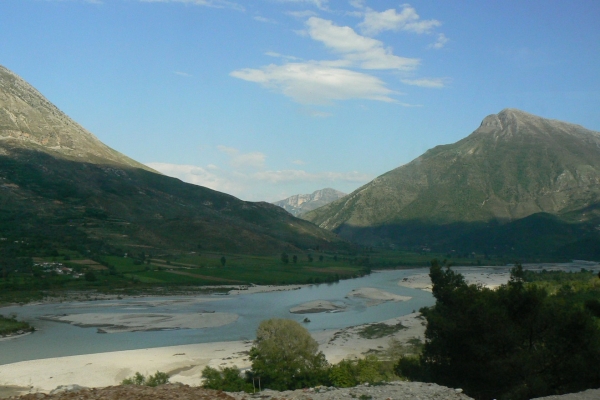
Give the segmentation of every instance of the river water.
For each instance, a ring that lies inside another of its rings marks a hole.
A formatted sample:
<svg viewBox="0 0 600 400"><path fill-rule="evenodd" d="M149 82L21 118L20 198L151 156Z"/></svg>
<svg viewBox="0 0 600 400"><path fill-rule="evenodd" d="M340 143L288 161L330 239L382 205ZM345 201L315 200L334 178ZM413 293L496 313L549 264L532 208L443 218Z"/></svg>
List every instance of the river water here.
<svg viewBox="0 0 600 400"><path fill-rule="evenodd" d="M334 283L309 286L297 290L230 296L180 296L150 297L114 300L2 307L0 313L4 315L17 314L17 318L29 321L36 329L35 333L14 339L0 341L0 365L34 359L124 350L221 341L252 340L260 321L270 318L287 318L302 321L307 315L312 321L304 325L311 331L341 328L384 320L408 314L422 307L434 304L433 296L429 292L398 286L400 280L417 272L424 273L426 269L375 272L368 276ZM197 313L206 311L222 312L238 314L239 318L232 324L214 328L114 333L110 334L98 333L97 328L73 326L69 324L39 319L39 316L86 313ZM391 293L413 297L405 302L387 302L367 308L365 300L345 297L350 291L362 287L377 288ZM289 313L289 308L314 300L326 300L347 306L344 312L301 315ZM207 299L211 301L198 303L198 299Z"/></svg>

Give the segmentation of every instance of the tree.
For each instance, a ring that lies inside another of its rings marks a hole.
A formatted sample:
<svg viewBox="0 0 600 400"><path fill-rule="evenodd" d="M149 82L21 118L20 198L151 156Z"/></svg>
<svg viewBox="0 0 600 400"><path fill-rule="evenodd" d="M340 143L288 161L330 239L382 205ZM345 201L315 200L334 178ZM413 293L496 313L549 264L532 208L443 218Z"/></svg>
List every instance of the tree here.
<svg viewBox="0 0 600 400"><path fill-rule="evenodd" d="M222 256L220 260L222 266L225 266L226 262L226 260L225 256Z"/></svg>
<svg viewBox="0 0 600 400"><path fill-rule="evenodd" d="M324 258L324 256L323 255L319 255L319 261L322 262Z"/></svg>
<svg viewBox="0 0 600 400"><path fill-rule="evenodd" d="M313 259L312 255L309 254L308 257L308 261L311 262L313 261Z"/></svg>
<svg viewBox="0 0 600 400"><path fill-rule="evenodd" d="M252 362L251 376L260 377L263 387L278 390L290 390L314 386L320 384L327 383L327 362L323 353L318 351L318 343L312 338L307 330L295 321L284 319L272 319L261 322L258 328L254 345L250 351L250 358Z"/></svg>
<svg viewBox="0 0 600 400"><path fill-rule="evenodd" d="M481 399L493 398L524 399L579 391L600 385L600 326L595 319L591 302L584 306L573 291L564 291L551 295L541 286L525 284L523 269L518 263L512 271L509 283L494 290L475 285L467 285L461 275L449 269L443 270L435 260L430 271L436 303L433 307L420 309L427 320L426 340L420 360L404 358L397 364L398 372L414 380L430 380L442 385L463 388L468 395Z"/></svg>
<svg viewBox="0 0 600 400"><path fill-rule="evenodd" d="M96 277L93 271L92 270L88 270L84 275L84 279L89 282L91 282L96 281Z"/></svg>
<svg viewBox="0 0 600 400"><path fill-rule="evenodd" d="M281 255L281 260L284 264L288 264L289 262L289 257L287 253L283 252Z"/></svg>
<svg viewBox="0 0 600 400"><path fill-rule="evenodd" d="M298 259L297 255L293 255L292 260L295 265L297 263L297 259Z"/></svg>

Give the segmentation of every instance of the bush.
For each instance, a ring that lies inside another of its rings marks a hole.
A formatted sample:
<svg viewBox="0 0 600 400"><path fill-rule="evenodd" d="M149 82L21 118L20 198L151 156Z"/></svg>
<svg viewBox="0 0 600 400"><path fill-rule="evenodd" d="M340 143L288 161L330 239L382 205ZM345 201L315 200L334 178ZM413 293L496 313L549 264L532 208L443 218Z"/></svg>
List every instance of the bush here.
<svg viewBox="0 0 600 400"><path fill-rule="evenodd" d="M209 389L220 390L231 392L239 392L244 391L249 393L253 391L253 386L244 379L240 373L239 369L236 367L227 367L219 370L206 366L202 372L202 376L204 380L202 387Z"/></svg>
<svg viewBox="0 0 600 400"><path fill-rule="evenodd" d="M138 372L137 371L133 377L124 379L121 383L123 385L142 385L147 386L154 387L165 384L169 382L169 375L165 373L157 371L154 375L151 375L147 377Z"/></svg>
<svg viewBox="0 0 600 400"><path fill-rule="evenodd" d="M329 372L329 378L332 385L338 387L352 387L362 383L376 384L384 381L396 379L397 377L394 372L392 362L379 360L375 355L369 355L363 359L355 360L344 360L337 364L330 367Z"/></svg>
<svg viewBox="0 0 600 400"><path fill-rule="evenodd" d="M257 336L254 347L250 350L250 358L252 362L252 369L250 376L260 377L264 387L276 390L292 390L327 383L328 379L327 362L323 353L318 351L318 343L313 339L305 328L295 321L284 319L271 319L261 322L257 330Z"/></svg>

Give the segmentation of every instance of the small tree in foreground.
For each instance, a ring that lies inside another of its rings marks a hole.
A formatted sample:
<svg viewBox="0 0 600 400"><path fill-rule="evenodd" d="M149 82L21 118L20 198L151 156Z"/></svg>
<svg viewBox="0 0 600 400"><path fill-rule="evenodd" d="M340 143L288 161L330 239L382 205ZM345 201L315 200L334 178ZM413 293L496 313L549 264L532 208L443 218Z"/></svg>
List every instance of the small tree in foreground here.
<svg viewBox="0 0 600 400"><path fill-rule="evenodd" d="M311 336L307 330L295 321L284 319L270 319L260 323L258 329L254 346L250 351L250 358L252 362L252 368L250 375L261 379L263 388L268 388L276 390L292 390L327 383L328 364L323 353L318 351L318 344Z"/></svg>

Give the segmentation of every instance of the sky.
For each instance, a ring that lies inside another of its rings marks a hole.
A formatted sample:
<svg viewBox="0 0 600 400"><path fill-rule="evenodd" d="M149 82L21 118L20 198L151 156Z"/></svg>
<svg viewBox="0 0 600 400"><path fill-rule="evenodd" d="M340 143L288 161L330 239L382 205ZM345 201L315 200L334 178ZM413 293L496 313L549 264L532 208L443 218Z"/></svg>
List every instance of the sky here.
<svg viewBox="0 0 600 400"><path fill-rule="evenodd" d="M59 108L109 146L165 174L252 201L274 201L328 187L348 193L384 173L411 161L433 146L457 142L477 128L484 117L514 107L533 114L574 123L600 132L600 1L582 1L469 1L293 0L0 0L0 63L29 82Z"/></svg>

